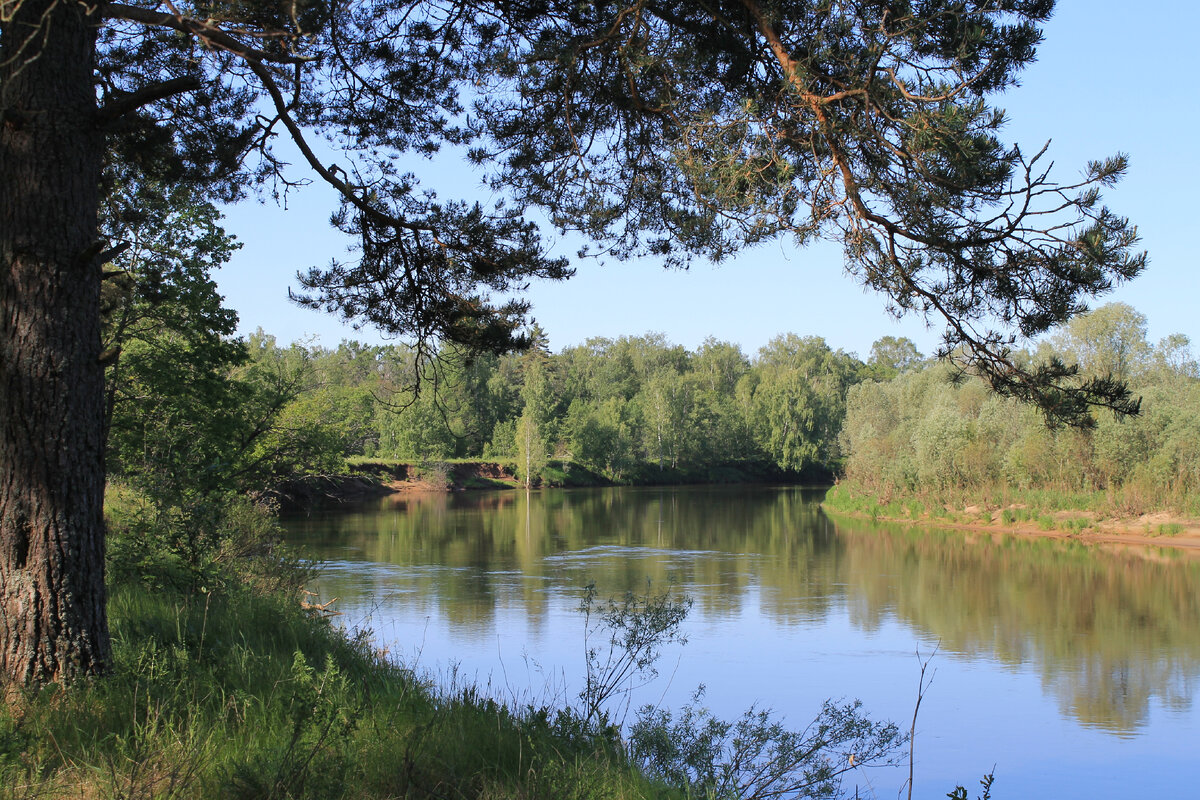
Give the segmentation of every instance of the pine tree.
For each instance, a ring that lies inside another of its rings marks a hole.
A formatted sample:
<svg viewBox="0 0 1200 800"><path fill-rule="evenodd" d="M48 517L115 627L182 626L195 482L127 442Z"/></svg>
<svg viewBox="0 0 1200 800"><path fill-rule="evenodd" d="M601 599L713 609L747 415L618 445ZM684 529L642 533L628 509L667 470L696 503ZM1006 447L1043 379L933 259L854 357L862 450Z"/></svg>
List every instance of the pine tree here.
<svg viewBox="0 0 1200 800"><path fill-rule="evenodd" d="M1043 158L998 141L1003 115L985 101L1031 61L1051 0L933 0L924 3L725 0L707 4L533 0L527 2L247 0L239 3L146 5L65 0L3 0L0 17L0 675L17 684L37 684L102 673L110 666L103 572L104 396L100 311L102 267L124 243L100 236L97 214L115 166L213 200L239 200L255 187L278 194L313 179L335 188L342 201L332 220L356 243L356 258L302 275L300 302L409 338L422 359L447 341L483 351L521 347L526 303L506 298L533 277L565 278L567 262L547 257L525 206L542 205L559 228L581 229L618 257L648 251L676 264L698 255L716 258L776 236L840 238L851 273L890 298L897 311L941 316L947 324L945 352L961 354L1001 391L1037 402L1053 420L1086 421L1090 404L1137 410L1121 382L1098 378L1080 386L1060 361L1027 370L1007 356L1014 334L1033 335L1081 311L1086 299L1143 269L1133 226L1101 205L1099 191L1126 171L1123 156L1094 163L1077 185L1055 183ZM420 186L408 165L445 147L467 148L510 204L443 201ZM274 146L279 137L294 143L302 164L291 170Z"/></svg>

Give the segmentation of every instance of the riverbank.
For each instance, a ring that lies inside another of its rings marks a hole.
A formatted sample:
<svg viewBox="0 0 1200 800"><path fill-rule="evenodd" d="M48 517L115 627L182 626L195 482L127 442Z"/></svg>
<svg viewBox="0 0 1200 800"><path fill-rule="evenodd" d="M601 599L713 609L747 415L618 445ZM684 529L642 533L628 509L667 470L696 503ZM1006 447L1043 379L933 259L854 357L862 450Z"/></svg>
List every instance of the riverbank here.
<svg viewBox="0 0 1200 800"><path fill-rule="evenodd" d="M525 484L518 478L516 466L513 462L476 460L448 460L419 462L359 458L350 460L345 474L305 476L286 482L268 495L284 512L356 503L387 495L420 492L448 492L521 488ZM832 476L826 471L795 472L781 469L771 462L731 462L700 467L676 467L642 464L630 467L616 480L576 463L556 460L545 465L533 486L539 488L575 488L617 486L657 486L723 484L828 484Z"/></svg>
<svg viewBox="0 0 1200 800"><path fill-rule="evenodd" d="M1089 502L1097 504L1096 498L1030 491L999 499L966 501L963 497L884 500L866 494L856 494L842 485L833 486L822 505L828 511L862 519L985 532L1075 540L1093 543L1165 546L1200 551L1200 520L1168 510L1121 514L1118 510L1087 508ZM501 461L462 460L419 463L363 459L351 463L347 474L308 476L287 483L270 496L284 512L356 503L397 494L522 488L514 464ZM618 483L577 464L557 461L548 464L536 486L540 488L579 488L621 485L788 484L819 483L830 476L786 472L769 463L744 463L689 470L641 465Z"/></svg>
<svg viewBox="0 0 1200 800"><path fill-rule="evenodd" d="M1073 540L1092 544L1149 545L1194 551L1200 557L1200 520L1167 509L1125 515L1118 511L1081 507L1061 508L1042 493L1027 493L1007 498L1000 502L954 502L941 498L880 500L866 493L855 493L841 484L830 490L821 506L828 512L856 518L912 525L922 525L990 533ZM1081 505L1079 498L1070 498L1074 506Z"/></svg>
<svg viewBox="0 0 1200 800"><path fill-rule="evenodd" d="M311 577L311 566L280 547L280 528L267 510L237 498L230 507L211 509L226 522L222 536L194 540L190 552L175 546L186 534L171 522L146 516L150 507L133 490L111 486L105 509L109 527L108 614L114 648L110 674L65 687L53 685L38 691L8 688L0 708L0 800L43 798L272 798L302 800L475 797L502 800L545 798L684 798L687 790L647 776L607 728L568 709L503 705L470 684L437 685L378 651L368 632L347 631L330 623L337 604L306 602L300 589Z"/></svg>

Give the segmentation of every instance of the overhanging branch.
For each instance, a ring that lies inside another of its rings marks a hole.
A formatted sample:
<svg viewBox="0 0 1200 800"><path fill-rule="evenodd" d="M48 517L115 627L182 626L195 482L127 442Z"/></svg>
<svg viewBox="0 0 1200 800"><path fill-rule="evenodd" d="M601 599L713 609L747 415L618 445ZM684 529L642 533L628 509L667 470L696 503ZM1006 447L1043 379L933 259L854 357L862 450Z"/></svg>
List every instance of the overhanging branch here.
<svg viewBox="0 0 1200 800"><path fill-rule="evenodd" d="M203 21L180 15L169 14L117 3L107 3L99 7L100 15L112 19L122 19L160 27L166 27L199 37L213 46L249 59L282 64L301 64L313 61L313 57L268 52L245 44L210 21ZM274 38L295 38L297 34L281 31Z"/></svg>
<svg viewBox="0 0 1200 800"><path fill-rule="evenodd" d="M201 82L193 76L185 76L149 85L127 94L122 95L107 103L96 112L96 120L99 127L103 129L130 113L146 105L171 96L197 90L201 87Z"/></svg>

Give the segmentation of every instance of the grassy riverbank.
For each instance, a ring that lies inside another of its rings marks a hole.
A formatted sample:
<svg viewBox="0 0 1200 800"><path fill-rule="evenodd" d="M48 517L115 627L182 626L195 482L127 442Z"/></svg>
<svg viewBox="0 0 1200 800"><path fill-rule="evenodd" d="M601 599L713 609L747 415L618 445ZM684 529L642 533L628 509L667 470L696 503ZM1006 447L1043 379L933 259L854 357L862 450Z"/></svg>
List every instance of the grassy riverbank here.
<svg viewBox="0 0 1200 800"><path fill-rule="evenodd" d="M1009 486L929 491L913 497L880 496L851 483L843 482L831 488L822 504L827 510L873 520L1013 532L1032 535L1074 536L1085 540L1140 543L1200 549L1200 519L1175 509L1159 509L1119 492L1066 492L1015 488Z"/></svg>
<svg viewBox="0 0 1200 800"><path fill-rule="evenodd" d="M111 674L67 687L53 685L34 692L10 688L0 706L0 800L142 798L329 800L381 798L523 800L725 797L752 800L782 795L830 799L845 795L842 776L871 766L900 763L907 739L895 724L871 721L856 702L827 702L808 726L792 731L762 709L752 708L733 721L719 720L694 703L680 710L650 709L624 728L611 724L605 710L631 681L647 677L662 643L675 641L691 601L668 589L605 600L590 590L582 602L580 637L599 637L586 659L586 687L575 704L558 697L554 705L502 704L471 685L438 686L378 652L368 633L349 634L330 622L331 604L318 605L300 589L313 577L312 567L285 552L274 513L237 494L190 495L166 506L128 488L109 487L108 610L114 648Z"/></svg>
<svg viewBox="0 0 1200 800"><path fill-rule="evenodd" d="M114 641L113 675L69 688L53 687L34 693L10 692L0 713L0 798L376 798L482 798L668 797L680 794L643 777L612 739L586 731L573 717L535 708L509 709L473 691L434 686L377 653L366 636L348 638L316 609L302 607L300 591L308 569L279 550L273 519L246 503L235 501L218 538L197 560L159 535L145 508L121 508L111 519L109 614Z"/></svg>

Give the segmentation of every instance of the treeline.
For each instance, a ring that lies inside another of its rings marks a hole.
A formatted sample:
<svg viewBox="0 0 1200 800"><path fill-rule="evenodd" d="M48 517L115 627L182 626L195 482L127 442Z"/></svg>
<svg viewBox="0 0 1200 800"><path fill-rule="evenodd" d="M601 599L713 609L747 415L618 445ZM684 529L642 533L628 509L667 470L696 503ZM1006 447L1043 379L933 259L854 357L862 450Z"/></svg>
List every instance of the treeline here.
<svg viewBox="0 0 1200 800"><path fill-rule="evenodd" d="M1165 508L1200 515L1200 371L1186 336L1172 335L1153 345L1146 338L1146 317L1125 304L1113 303L1078 317L1039 345L1036 351L1017 354L1024 360L1058 358L1079 368L1078 380L1108 376L1127 381L1142 403L1139 416L1121 418L1099 410L1092 428L1051 428L1038 411L994 394L977 378L954 382L953 368L943 363L926 364L885 382L863 382L849 391L841 445L846 455L844 486L850 491L886 501L902 498L968 498L1001 505L1038 491L1059 495L1059 505L1133 515Z"/></svg>
<svg viewBox="0 0 1200 800"><path fill-rule="evenodd" d="M216 210L169 194L142 210L150 223L126 234L139 243L107 270L104 297L108 398L108 468L111 475L171 508L225 492L245 493L300 475L343 471L348 457L425 461L455 458L484 458L514 462L522 478L535 483L548 464L583 467L611 481L626 481L674 469L683 480L719 479L729 465L766 465L789 473L828 476L841 467L839 439L848 388L867 379L887 379L921 358L911 342L888 337L876 343L866 363L816 337L779 336L750 358L736 345L711 339L692 352L657 334L588 341L553 354L540 330L531 331L535 346L520 354L468 356L450 347L431 353L403 345L372 346L347 341L335 348L280 343L261 331L245 339L235 338L237 315L223 306L210 275L238 245L220 228Z"/></svg>
<svg viewBox="0 0 1200 800"><path fill-rule="evenodd" d="M1039 411L993 394L980 380L955 375L950 365L926 361L909 340L885 337L874 344L866 362L813 336L782 335L749 357L735 344L709 339L692 352L658 334L586 341L553 354L540 330L526 353L468 357L452 348L431 355L403 345L371 346L347 341L335 348L280 344L264 333L235 339L237 315L224 307L209 274L238 246L220 227L217 211L164 192L161 202L143 204L144 226L125 236L138 243L105 271L104 298L108 401L108 468L111 476L147 495L159 509L203 508L212 496L245 494L297 476L344 471L348 457L423 461L474 457L514 462L521 477L533 483L545 472L579 466L615 482L656 479L669 470L685 481L738 479L737 466L757 465L818 478L842 473L848 489L882 498L952 491L967 493L1041 489L1076 493L1103 492L1130 511L1165 506L1200 511L1200 372L1184 335L1148 343L1145 317L1126 305L1111 304L1076 319L1018 360L1057 358L1079 367L1078 381L1109 376L1129 383L1142 399L1141 415L1123 419L1098 411L1093 429L1049 428Z"/></svg>
<svg viewBox="0 0 1200 800"><path fill-rule="evenodd" d="M735 463L768 462L790 472L832 471L839 466L838 433L843 422L847 389L872 374L873 367L815 337L779 336L750 359L735 345L710 339L694 352L672 344L659 334L641 336L591 340L553 355L543 342L525 354L478 358L466 365L450 355L437 389L412 396L402 391L377 406L373 424L376 438L366 444L365 454L401 458L483 457L514 460L520 476L535 478L550 460L581 465L617 482L643 470L702 470Z"/></svg>
<svg viewBox="0 0 1200 800"><path fill-rule="evenodd" d="M827 477L841 468L840 438L848 389L862 381L889 377L920 358L911 341L888 338L877 343L868 362L829 346L821 337L778 336L750 358L736 345L711 339L692 352L658 334L587 341L554 354L538 331L535 346L525 353L468 358L449 348L423 364L412 349L402 345L370 346L347 341L335 348L280 344L260 331L243 342L217 337L201 346L161 331L154 340L126 342L114 395L110 466L115 472L137 474L153 466L182 476L207 475L214 481L249 479L262 483L307 473L338 471L347 457L425 461L480 458L512 462L522 478L536 483L549 464L579 466L617 482L668 471L702 479L732 465L766 465L786 473ZM168 391L169 386L188 386L186 393Z"/></svg>

